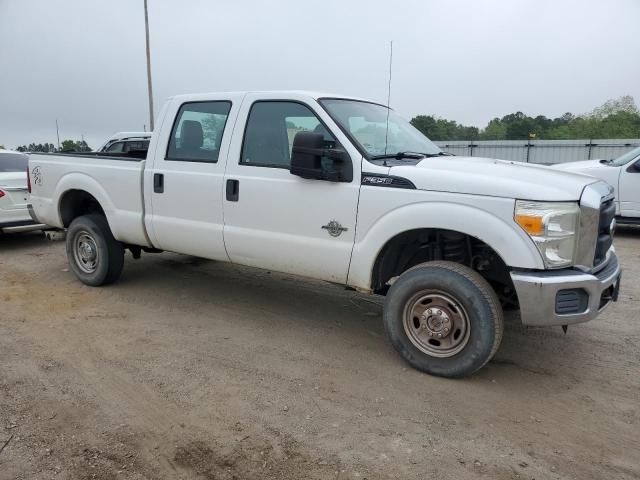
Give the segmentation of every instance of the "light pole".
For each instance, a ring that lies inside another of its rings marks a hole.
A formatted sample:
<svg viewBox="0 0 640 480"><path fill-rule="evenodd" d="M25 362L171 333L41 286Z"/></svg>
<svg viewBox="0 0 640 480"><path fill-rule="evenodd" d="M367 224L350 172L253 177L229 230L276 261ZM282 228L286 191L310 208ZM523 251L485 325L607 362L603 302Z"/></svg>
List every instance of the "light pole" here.
<svg viewBox="0 0 640 480"><path fill-rule="evenodd" d="M60 150L60 145L59 132L58 119L56 119L56 126L57 144L58 150Z"/></svg>
<svg viewBox="0 0 640 480"><path fill-rule="evenodd" d="M150 56L149 31L148 17L147 0L144 0L145 31L146 33L146 59L147 69L148 91L149 112L150 122L150 130L153 131L154 129L154 123L153 100L152 81L151 77Z"/></svg>

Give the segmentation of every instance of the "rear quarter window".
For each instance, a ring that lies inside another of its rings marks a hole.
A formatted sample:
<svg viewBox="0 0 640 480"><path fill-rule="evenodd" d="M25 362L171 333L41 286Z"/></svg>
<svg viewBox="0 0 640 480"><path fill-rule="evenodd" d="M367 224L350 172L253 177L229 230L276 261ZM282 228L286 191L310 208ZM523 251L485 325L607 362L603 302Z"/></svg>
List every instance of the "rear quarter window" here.
<svg viewBox="0 0 640 480"><path fill-rule="evenodd" d="M14 153L0 153L0 172L25 172L27 168L28 164L28 156L24 154Z"/></svg>

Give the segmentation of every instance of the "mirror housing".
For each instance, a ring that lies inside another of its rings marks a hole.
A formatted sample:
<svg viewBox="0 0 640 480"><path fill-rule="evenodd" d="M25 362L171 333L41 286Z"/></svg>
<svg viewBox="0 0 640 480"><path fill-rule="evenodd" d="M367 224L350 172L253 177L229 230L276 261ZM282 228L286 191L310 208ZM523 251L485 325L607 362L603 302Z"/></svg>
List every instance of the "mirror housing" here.
<svg viewBox="0 0 640 480"><path fill-rule="evenodd" d="M336 182L351 182L353 178L353 170L351 160L346 151L338 149L325 148L324 134L304 131L295 135L291 154L290 173L306 179L324 180Z"/></svg>

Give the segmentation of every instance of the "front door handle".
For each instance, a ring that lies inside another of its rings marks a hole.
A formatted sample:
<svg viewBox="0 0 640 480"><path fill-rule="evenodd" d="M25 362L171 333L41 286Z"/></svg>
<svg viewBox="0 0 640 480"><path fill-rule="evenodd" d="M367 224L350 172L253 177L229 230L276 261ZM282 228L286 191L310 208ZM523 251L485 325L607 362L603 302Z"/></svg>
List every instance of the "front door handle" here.
<svg viewBox="0 0 640 480"><path fill-rule="evenodd" d="M226 197L227 201L237 202L239 198L239 181L237 180L228 179L226 183Z"/></svg>
<svg viewBox="0 0 640 480"><path fill-rule="evenodd" d="M157 193L164 193L164 175L160 173L155 173L153 179L154 192Z"/></svg>

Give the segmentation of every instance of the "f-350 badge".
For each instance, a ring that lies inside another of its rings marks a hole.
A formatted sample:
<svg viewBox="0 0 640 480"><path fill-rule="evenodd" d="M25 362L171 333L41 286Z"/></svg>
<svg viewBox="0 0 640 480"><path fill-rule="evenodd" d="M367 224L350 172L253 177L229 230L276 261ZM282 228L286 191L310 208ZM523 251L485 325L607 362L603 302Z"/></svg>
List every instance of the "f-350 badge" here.
<svg viewBox="0 0 640 480"><path fill-rule="evenodd" d="M344 227L338 222L334 220L331 220L328 224L321 227L323 229L327 230L330 235L334 237L337 237L341 235L341 233L348 230L346 227Z"/></svg>

